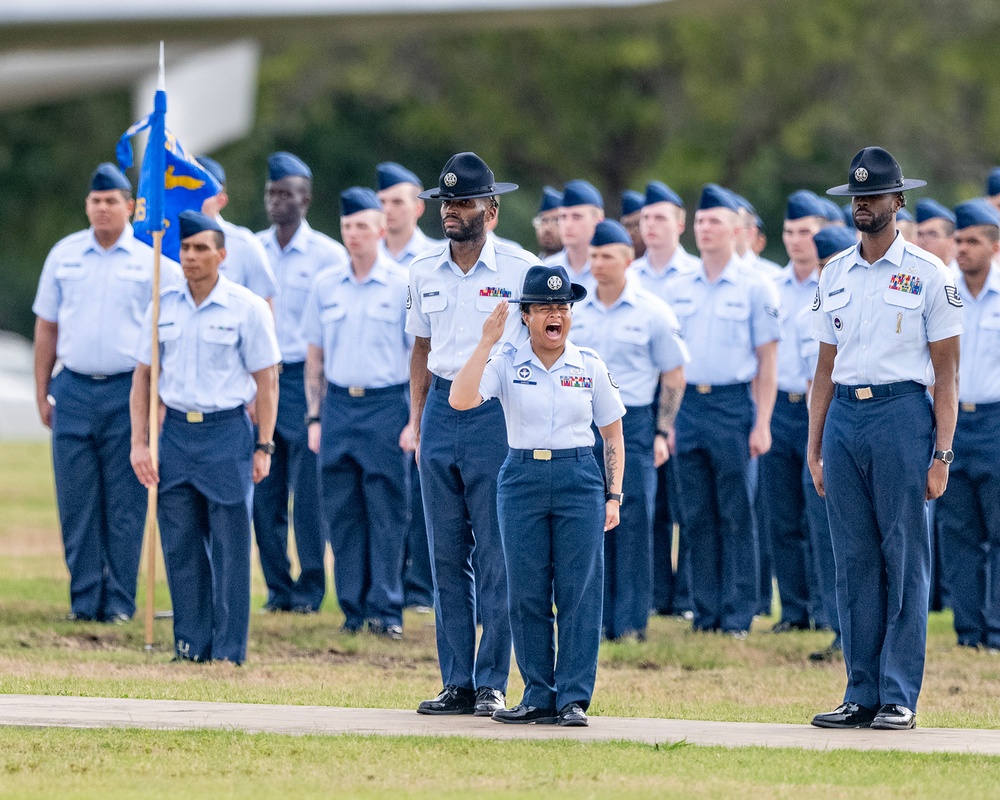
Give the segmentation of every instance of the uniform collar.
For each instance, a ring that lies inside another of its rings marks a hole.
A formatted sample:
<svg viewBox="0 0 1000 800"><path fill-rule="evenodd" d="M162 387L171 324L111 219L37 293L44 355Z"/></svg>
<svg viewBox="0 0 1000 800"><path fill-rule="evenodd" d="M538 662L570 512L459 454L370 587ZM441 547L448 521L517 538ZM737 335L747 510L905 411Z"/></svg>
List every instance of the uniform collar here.
<svg viewBox="0 0 1000 800"><path fill-rule="evenodd" d="M275 249L278 253L287 252L294 250L304 254L308 251L309 241L312 230L306 219L303 218L291 240L283 251L276 237L276 226L272 226L269 230L269 236L265 243Z"/></svg>
<svg viewBox="0 0 1000 800"><path fill-rule="evenodd" d="M585 306L593 305L600 309L609 311L621 305L629 305L634 307L636 303L638 287L634 286L630 279L627 272L626 277L625 285L620 295L610 307L606 307L598 298L596 285L588 294L582 304Z"/></svg>
<svg viewBox="0 0 1000 800"><path fill-rule="evenodd" d="M496 273L497 271L495 243L488 235L476 262L466 275L472 274L481 263L486 268ZM457 274L462 274L461 270L455 262L451 259L450 252L450 239L448 243L444 248L442 252L434 266L434 270L447 265Z"/></svg>
<svg viewBox="0 0 1000 800"><path fill-rule="evenodd" d="M737 283L738 276L740 272L745 266L745 262L735 252L725 266L717 282L726 282L732 284ZM698 268L695 271L696 278L706 284L711 283L707 276L703 261L699 260Z"/></svg>
<svg viewBox="0 0 1000 800"><path fill-rule="evenodd" d="M515 367L530 363L545 371L552 373L564 366L583 367L584 363L582 354L577 346L567 339L563 353L548 371L533 351L529 336L517 349L513 362Z"/></svg>
<svg viewBox="0 0 1000 800"><path fill-rule="evenodd" d="M89 237L86 250L100 253L105 252L113 252L117 250L121 250L130 254L133 252L135 243L134 230L130 223L126 223L124 230L118 239L111 247L106 250L101 246L97 240L92 227L88 230Z"/></svg>
<svg viewBox="0 0 1000 800"><path fill-rule="evenodd" d="M350 266L343 270L340 278L342 282L349 282L359 285L371 282L375 282L384 285L388 284L389 267L386 260L391 261L391 257L382 255L380 252L371 269L364 280L358 280Z"/></svg>
<svg viewBox="0 0 1000 800"><path fill-rule="evenodd" d="M230 291L234 284L222 274L220 273L216 284L203 302L200 308L205 308L209 305L214 304L224 307L229 307ZM183 295L192 308L199 308L195 303L186 279L183 284Z"/></svg>
<svg viewBox="0 0 1000 800"><path fill-rule="evenodd" d="M814 286L818 284L819 275L818 270L814 269L807 277L804 281L800 283L795 276L793 263L790 261L776 281L780 284L799 286Z"/></svg>
<svg viewBox="0 0 1000 800"><path fill-rule="evenodd" d="M383 255L391 260L401 264L407 263L414 257L422 253L434 244L431 239L424 234L420 228L416 227L412 235L399 253L398 257L393 255L388 249L383 238L379 243L379 247L380 251Z"/></svg>
<svg viewBox="0 0 1000 800"><path fill-rule="evenodd" d="M848 269L858 266L866 268L872 267L881 261L885 261L897 267L901 266L903 257L906 251L906 241L898 231L896 236L884 256L874 263L870 265L861 255L861 242L855 245L853 260Z"/></svg>
<svg viewBox="0 0 1000 800"><path fill-rule="evenodd" d="M636 271L645 274L655 277L663 277L673 271L681 271L687 264L690 258L689 255L679 243L670 258L662 270L657 270L650 261L648 254L638 259L633 262Z"/></svg>
<svg viewBox="0 0 1000 800"><path fill-rule="evenodd" d="M972 298L971 294L968 290L968 286L964 273L959 273L958 279L963 299L968 299L977 302L982 300L985 295L990 292L1000 294L1000 270L995 263L991 263L990 269L982 290L977 298Z"/></svg>

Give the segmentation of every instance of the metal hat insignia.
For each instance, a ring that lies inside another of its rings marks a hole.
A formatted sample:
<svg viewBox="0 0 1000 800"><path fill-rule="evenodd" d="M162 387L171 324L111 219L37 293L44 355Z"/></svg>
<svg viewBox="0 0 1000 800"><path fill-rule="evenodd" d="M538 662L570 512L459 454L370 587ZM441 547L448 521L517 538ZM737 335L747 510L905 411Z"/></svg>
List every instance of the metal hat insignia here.
<svg viewBox="0 0 1000 800"><path fill-rule="evenodd" d="M553 276L548 279L547 284L548 288L553 291L557 291L562 288L563 283L562 279L558 276Z"/></svg>
<svg viewBox="0 0 1000 800"><path fill-rule="evenodd" d="M450 188L456 185L458 180L456 175L452 172L448 172L444 177L443 181L446 186Z"/></svg>
<svg viewBox="0 0 1000 800"><path fill-rule="evenodd" d="M860 167L855 170L854 177L859 182L865 182L869 175L868 171L864 167Z"/></svg>

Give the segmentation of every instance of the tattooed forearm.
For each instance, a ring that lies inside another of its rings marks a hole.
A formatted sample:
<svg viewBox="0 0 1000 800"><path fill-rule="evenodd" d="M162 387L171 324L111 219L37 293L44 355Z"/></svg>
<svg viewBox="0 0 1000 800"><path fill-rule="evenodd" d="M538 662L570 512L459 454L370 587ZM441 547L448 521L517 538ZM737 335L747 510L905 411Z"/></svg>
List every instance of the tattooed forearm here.
<svg viewBox="0 0 1000 800"><path fill-rule="evenodd" d="M657 420L657 430L666 432L673 427L683 396L683 388L669 385L664 382L661 387Z"/></svg>
<svg viewBox="0 0 1000 800"><path fill-rule="evenodd" d="M605 470L607 487L609 491L617 491L615 487L619 486L621 474L620 469L621 468L619 454L617 445L613 442L605 442L604 452Z"/></svg>
<svg viewBox="0 0 1000 800"><path fill-rule="evenodd" d="M305 389L308 415L316 417L320 415L321 408L326 389L323 366L323 351L310 344L306 359L305 380Z"/></svg>

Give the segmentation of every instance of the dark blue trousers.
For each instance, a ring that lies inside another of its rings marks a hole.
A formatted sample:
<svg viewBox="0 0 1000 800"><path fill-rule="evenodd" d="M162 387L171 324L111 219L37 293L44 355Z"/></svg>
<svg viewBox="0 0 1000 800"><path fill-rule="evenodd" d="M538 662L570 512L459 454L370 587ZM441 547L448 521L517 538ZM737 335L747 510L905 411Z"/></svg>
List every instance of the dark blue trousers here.
<svg viewBox="0 0 1000 800"><path fill-rule="evenodd" d="M511 646L504 553L497 515L497 477L507 451L505 422L501 406L496 398L468 411L455 411L448 403L449 383L435 377L428 393L421 425L420 469L425 517L434 578L437 648L443 683L470 689L489 687L505 692L509 674ZM482 633L477 650L477 600Z"/></svg>
<svg viewBox="0 0 1000 800"><path fill-rule="evenodd" d="M403 587L402 574L406 522L404 454L399 446L399 435L409 420L405 386L368 390L363 397L352 397L343 388L328 386L322 414L322 430L319 462L322 505L334 556L334 585L347 630L359 630L366 620L385 626L402 624Z"/></svg>
<svg viewBox="0 0 1000 800"><path fill-rule="evenodd" d="M754 517L750 478L749 434L753 424L754 412L748 383L730 386L712 387L711 393L702 394L689 384L677 418L677 457L681 486L681 505L684 533L690 541L691 589L694 608L693 626L697 630L749 631L758 603L758 572Z"/></svg>
<svg viewBox="0 0 1000 800"><path fill-rule="evenodd" d="M507 562L511 629L517 663L525 685L522 703L540 708L557 710L572 702L586 709L591 702L597 669L602 613L602 580L605 507L603 476L589 447L567 451L554 451L552 461L535 461L512 450L500 472L498 504Z"/></svg>
<svg viewBox="0 0 1000 800"><path fill-rule="evenodd" d="M810 589L813 619L817 628L827 627L839 635L840 629L836 590L836 568L829 522L825 499L818 494L807 466L802 477L810 540L810 548L813 566L814 583Z"/></svg>
<svg viewBox="0 0 1000 800"><path fill-rule="evenodd" d="M142 545L147 493L136 478L130 464L130 436L129 403L131 372L99 380L64 370L53 378L50 391L55 403L52 430L52 447L57 501L70 582L71 610L81 619L112 620L117 614L134 615L136 584Z"/></svg>
<svg viewBox="0 0 1000 800"><path fill-rule="evenodd" d="M419 470L414 455L408 455L406 459L408 493L407 498L408 518L403 571L404 607L422 606L427 607L433 606L433 583L426 525L423 509L423 504Z"/></svg>
<svg viewBox="0 0 1000 800"><path fill-rule="evenodd" d="M808 433L808 411L804 395L797 395L799 402L791 402L788 393L779 391L771 422L772 445L770 451L759 459L759 495L766 510L762 515L761 533L767 537L770 544L771 568L777 581L781 604L781 620L796 625L808 626L810 618L807 560L809 551L805 495L803 489L803 474Z"/></svg>
<svg viewBox="0 0 1000 800"><path fill-rule="evenodd" d="M226 660L239 664L245 661L249 628L253 431L247 414L240 408L235 413L221 412L220 417L207 416L203 423L188 423L168 411L161 437L158 515L168 583L172 600L175 649L177 657L199 661Z"/></svg>
<svg viewBox="0 0 1000 800"><path fill-rule="evenodd" d="M604 534L604 589L602 630L605 637L612 640L631 633L645 634L652 600L652 530L656 483L656 471L653 465L653 446L654 426L651 406L628 407L622 421L627 462L623 477L622 492L626 496L620 512L620 525ZM596 431L594 454L603 474L603 441Z"/></svg>
<svg viewBox="0 0 1000 800"><path fill-rule="evenodd" d="M933 423L929 396L924 392L860 401L834 397L826 417L822 450L827 507L836 562L837 600L848 680L844 701L871 707L897 703L915 711L924 671L930 573L930 543L924 508L928 467L933 449Z"/></svg>
<svg viewBox="0 0 1000 800"><path fill-rule="evenodd" d="M652 561L653 565L652 608L663 614L673 614L690 608L687 554L679 539L677 568L675 574L673 560L674 523L680 523L679 500L679 482L676 472L676 459L672 458L656 469L656 493L654 509ZM656 408L653 412L655 418Z"/></svg>
<svg viewBox="0 0 1000 800"><path fill-rule="evenodd" d="M947 490L937 502L937 519L944 577L954 613L954 626L960 643L971 646L982 645L1000 649L1000 403L977 405L975 411L960 410L953 445L955 458L951 466Z"/></svg>
<svg viewBox="0 0 1000 800"><path fill-rule="evenodd" d="M303 363L283 363L279 379L279 405L274 439L276 447L269 476L255 487L253 521L262 569L268 589L268 606L286 610L297 607L319 608L325 595L326 583L324 560L326 539L322 525L319 499L316 455L308 449L305 421L306 408ZM290 495L296 549L301 571L298 578L293 581L288 553L289 513Z"/></svg>

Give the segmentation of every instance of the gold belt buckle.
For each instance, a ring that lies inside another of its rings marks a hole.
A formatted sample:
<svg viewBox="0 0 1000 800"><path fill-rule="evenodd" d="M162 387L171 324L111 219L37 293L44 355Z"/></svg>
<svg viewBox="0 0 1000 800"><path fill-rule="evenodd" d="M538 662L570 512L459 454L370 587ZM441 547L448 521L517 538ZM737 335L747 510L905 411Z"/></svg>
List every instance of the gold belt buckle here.
<svg viewBox="0 0 1000 800"><path fill-rule="evenodd" d="M799 393L793 393L789 392L788 395L788 399L790 403L798 403L802 402L803 398L803 394Z"/></svg>
<svg viewBox="0 0 1000 800"><path fill-rule="evenodd" d="M863 387L855 390L856 399L861 400L873 399L873 393L871 387Z"/></svg>
<svg viewBox="0 0 1000 800"><path fill-rule="evenodd" d="M550 461L552 458L552 451L548 449L536 449L532 451L532 457L534 460L545 461Z"/></svg>
<svg viewBox="0 0 1000 800"><path fill-rule="evenodd" d="M708 384L697 384L696 389L697 393L705 395L706 394L710 394L712 390L712 386Z"/></svg>
<svg viewBox="0 0 1000 800"><path fill-rule="evenodd" d="M963 412L972 413L976 411L976 404L969 402L960 402L960 408Z"/></svg>
<svg viewBox="0 0 1000 800"><path fill-rule="evenodd" d="M189 423L200 423L204 421L204 414L199 411L190 411L186 413L186 421Z"/></svg>
<svg viewBox="0 0 1000 800"><path fill-rule="evenodd" d="M349 396L353 398L360 398L365 396L365 388L357 386L352 386L348 388Z"/></svg>

